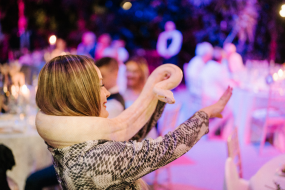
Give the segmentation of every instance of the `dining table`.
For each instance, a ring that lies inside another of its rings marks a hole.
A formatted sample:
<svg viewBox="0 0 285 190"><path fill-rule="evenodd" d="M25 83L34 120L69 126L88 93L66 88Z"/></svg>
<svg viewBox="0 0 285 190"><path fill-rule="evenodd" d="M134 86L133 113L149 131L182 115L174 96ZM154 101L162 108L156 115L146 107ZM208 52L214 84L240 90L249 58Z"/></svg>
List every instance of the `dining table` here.
<svg viewBox="0 0 285 190"><path fill-rule="evenodd" d="M52 163L52 157L50 153L47 148L47 146L44 141L37 132L35 125L35 115L25 116L17 116L9 114L2 114L0 117L0 143L11 149L15 161L15 165L12 169L7 171L7 176L11 178L17 183L19 190L23 190L25 185L25 181L30 174L36 171L51 165Z"/></svg>
<svg viewBox="0 0 285 190"><path fill-rule="evenodd" d="M265 163L249 181L249 189L252 190L271 190L269 189L276 190L281 190L285 189L285 173L281 172L283 168L285 171L285 154L281 155L276 157Z"/></svg>

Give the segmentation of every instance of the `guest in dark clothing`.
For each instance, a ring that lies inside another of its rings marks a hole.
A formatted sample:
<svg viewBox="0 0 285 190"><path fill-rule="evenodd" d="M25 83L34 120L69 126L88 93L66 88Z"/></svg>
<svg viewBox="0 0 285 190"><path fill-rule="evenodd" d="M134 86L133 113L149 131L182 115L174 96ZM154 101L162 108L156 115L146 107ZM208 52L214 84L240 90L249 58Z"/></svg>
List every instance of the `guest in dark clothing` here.
<svg viewBox="0 0 285 190"><path fill-rule="evenodd" d="M25 190L42 190L42 188L52 186L58 185L58 183L55 170L53 165L52 165L48 167L31 174L27 179L26 181Z"/></svg>
<svg viewBox="0 0 285 190"><path fill-rule="evenodd" d="M6 172L8 171L6 170L11 170L15 163L14 157L12 152L9 148L2 144L0 144L0 189L3 190L10 190L10 188L8 184Z"/></svg>
<svg viewBox="0 0 285 190"><path fill-rule="evenodd" d="M109 113L109 118L111 118L115 117L121 113L125 108L125 102L122 96L119 92L119 88L117 85L117 79L119 67L116 59L109 57L105 57L96 61L96 65L99 69L101 72L103 79L103 83L105 87L110 93L111 95L106 99L108 100L106 104L107 108L106 108Z"/></svg>

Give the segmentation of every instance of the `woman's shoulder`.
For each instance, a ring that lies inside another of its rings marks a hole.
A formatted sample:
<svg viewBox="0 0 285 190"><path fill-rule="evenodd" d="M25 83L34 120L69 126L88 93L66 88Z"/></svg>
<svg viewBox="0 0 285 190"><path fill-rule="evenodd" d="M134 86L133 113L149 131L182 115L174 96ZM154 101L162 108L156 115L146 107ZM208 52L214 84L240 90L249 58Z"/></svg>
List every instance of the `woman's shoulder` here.
<svg viewBox="0 0 285 190"><path fill-rule="evenodd" d="M57 148L61 148L83 143L91 141L95 141L101 139L110 139L111 134L112 130L111 126L113 126L114 121L110 119L106 118L87 116L58 116L48 115L43 113L39 111L36 117L36 127L39 134L48 144L52 146Z"/></svg>

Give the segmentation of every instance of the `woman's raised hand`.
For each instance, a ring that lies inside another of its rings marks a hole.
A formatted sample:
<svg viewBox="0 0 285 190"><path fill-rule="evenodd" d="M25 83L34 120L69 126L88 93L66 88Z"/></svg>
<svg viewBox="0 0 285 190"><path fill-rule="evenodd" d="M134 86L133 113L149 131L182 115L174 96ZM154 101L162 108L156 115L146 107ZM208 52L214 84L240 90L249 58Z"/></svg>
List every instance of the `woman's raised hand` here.
<svg viewBox="0 0 285 190"><path fill-rule="evenodd" d="M209 118L214 118L219 117L217 118L222 118L222 114L221 113L225 107L231 97L233 88L229 87L227 89L221 97L216 103L212 105L201 109L200 111L203 111L208 114Z"/></svg>

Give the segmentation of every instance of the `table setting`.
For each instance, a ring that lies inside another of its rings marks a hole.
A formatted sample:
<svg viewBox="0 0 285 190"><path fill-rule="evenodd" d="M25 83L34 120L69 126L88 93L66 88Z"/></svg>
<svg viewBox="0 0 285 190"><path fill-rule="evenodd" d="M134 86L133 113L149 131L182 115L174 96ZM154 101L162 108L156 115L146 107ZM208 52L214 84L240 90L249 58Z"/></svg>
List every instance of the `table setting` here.
<svg viewBox="0 0 285 190"><path fill-rule="evenodd" d="M35 119L38 109L35 102L35 98L37 87L36 85L27 85L25 84L21 86L12 85L8 88L3 90L7 101L3 102L7 105L8 109L5 113L0 113L0 144L3 144L11 149L16 163L12 170L7 172L7 175L16 182L20 190L24 189L25 182L27 177L32 173L40 169L44 168L52 164L52 159L46 145L42 139L37 132L35 125Z"/></svg>
<svg viewBox="0 0 285 190"><path fill-rule="evenodd" d="M253 176L252 177L249 182L249 189L252 190L271 190L269 189L276 190L284 190L285 188L285 154L278 156L269 161L260 168L257 173Z"/></svg>
<svg viewBox="0 0 285 190"><path fill-rule="evenodd" d="M249 143L248 131L251 124L251 118L252 110L254 110L258 100L262 99L266 101L271 97L269 95L277 97L285 98L285 65L280 64L276 64L272 62L269 63L267 60L262 61L258 60L248 60L243 71L232 75L232 78L238 82L239 86L235 87L233 93L232 100L229 102L234 112L235 118L235 125L238 126L239 132L239 139L241 143ZM261 130L256 130L256 135L251 137L254 142L258 140L261 135Z"/></svg>

